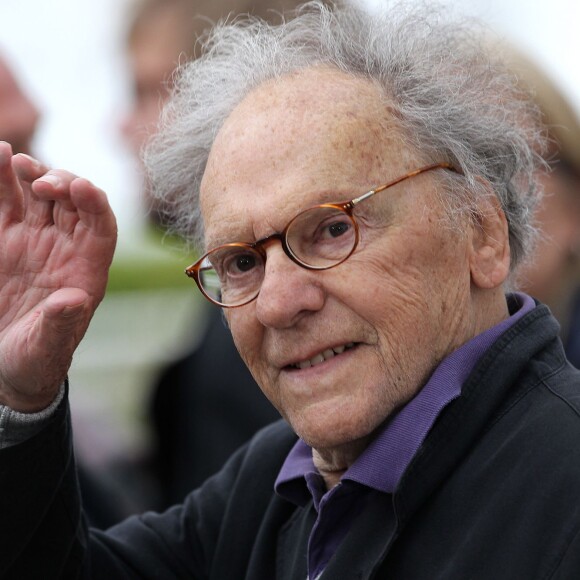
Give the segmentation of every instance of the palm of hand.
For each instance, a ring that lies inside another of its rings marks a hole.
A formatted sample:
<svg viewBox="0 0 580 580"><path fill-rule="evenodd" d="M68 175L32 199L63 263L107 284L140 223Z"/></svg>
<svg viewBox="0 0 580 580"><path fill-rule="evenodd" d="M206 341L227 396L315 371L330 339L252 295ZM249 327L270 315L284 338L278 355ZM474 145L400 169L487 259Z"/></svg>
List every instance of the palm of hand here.
<svg viewBox="0 0 580 580"><path fill-rule="evenodd" d="M15 156L12 166L0 148L0 232L3 238L0 248L0 402L22 411L36 410L47 405L66 376L74 350L82 338L94 311L104 295L108 270L114 250L116 235L115 219L103 193L88 182L63 171L46 172L46 168L23 156Z"/></svg>

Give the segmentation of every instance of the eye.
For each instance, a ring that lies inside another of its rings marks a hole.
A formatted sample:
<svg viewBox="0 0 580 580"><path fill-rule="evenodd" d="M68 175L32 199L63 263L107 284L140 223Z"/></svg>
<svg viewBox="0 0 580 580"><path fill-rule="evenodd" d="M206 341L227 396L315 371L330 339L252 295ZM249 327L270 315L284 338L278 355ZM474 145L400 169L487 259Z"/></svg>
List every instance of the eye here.
<svg viewBox="0 0 580 580"><path fill-rule="evenodd" d="M311 235L311 239L312 243L320 243L331 242L348 234L352 228L352 223L343 214L337 214L324 217L316 226Z"/></svg>
<svg viewBox="0 0 580 580"><path fill-rule="evenodd" d="M336 238L341 236L348 232L351 227L351 222L342 221L340 222L336 222L325 226L328 233L331 237Z"/></svg>
<svg viewBox="0 0 580 580"><path fill-rule="evenodd" d="M248 253L236 256L231 261L227 269L228 273L243 272L247 272L256 266L256 256Z"/></svg>
<svg viewBox="0 0 580 580"><path fill-rule="evenodd" d="M233 243L224 245L214 249L203 260L199 269L199 277L198 282L207 296L212 300L223 304L232 305L241 304L258 292L264 275L264 259L260 253L249 245Z"/></svg>
<svg viewBox="0 0 580 580"><path fill-rule="evenodd" d="M247 248L235 248L221 253L218 261L213 266L217 270L220 277L224 282L236 280L247 280L249 276L259 275L263 267L263 260L259 253Z"/></svg>

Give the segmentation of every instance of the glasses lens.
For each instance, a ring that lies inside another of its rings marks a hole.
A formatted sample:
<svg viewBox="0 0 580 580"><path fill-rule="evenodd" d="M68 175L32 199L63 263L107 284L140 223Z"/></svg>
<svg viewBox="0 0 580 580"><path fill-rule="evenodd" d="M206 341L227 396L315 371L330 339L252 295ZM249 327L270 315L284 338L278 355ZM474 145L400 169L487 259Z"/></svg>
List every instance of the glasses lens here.
<svg viewBox="0 0 580 580"><path fill-rule="evenodd" d="M301 262L311 267L318 268L326 268L334 266L343 261L352 253L357 241L356 227L352 218L345 212L333 207L320 206L310 209L300 214L293 220L288 228L286 241L289 248L295 257Z"/></svg>
<svg viewBox="0 0 580 580"><path fill-rule="evenodd" d="M213 300L223 305L234 306L242 304L253 298L259 291L264 275L264 262L260 253L250 247L240 244L233 244L220 247L208 254L202 263L199 272L199 279L205 293Z"/></svg>

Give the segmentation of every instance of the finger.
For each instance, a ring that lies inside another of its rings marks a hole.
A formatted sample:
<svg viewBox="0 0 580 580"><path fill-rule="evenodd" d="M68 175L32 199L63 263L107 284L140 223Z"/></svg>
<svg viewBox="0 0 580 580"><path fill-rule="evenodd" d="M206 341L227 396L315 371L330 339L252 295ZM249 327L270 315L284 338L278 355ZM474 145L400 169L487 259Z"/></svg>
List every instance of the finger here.
<svg viewBox="0 0 580 580"><path fill-rule="evenodd" d="M23 202L24 214L28 222L35 225L41 225L52 222L52 217L53 203L35 203L36 199L30 188L32 181L43 175L48 171L48 167L33 157L24 153L20 153L12 157L12 168L15 174L21 183L23 194Z"/></svg>
<svg viewBox="0 0 580 580"><path fill-rule="evenodd" d="M58 170L50 170L39 177L32 182L32 191L39 199L43 200L58 201L71 209L74 209L74 204L70 203L70 187L72 182L79 177L67 170Z"/></svg>
<svg viewBox="0 0 580 580"><path fill-rule="evenodd" d="M40 177L48 171L48 167L44 164L29 155L20 153L12 157L12 167L22 186L24 211L28 223L38 226L48 223L52 224L53 202L46 203L46 202L37 203L37 199L31 190L31 182Z"/></svg>
<svg viewBox="0 0 580 580"><path fill-rule="evenodd" d="M69 235L73 233L79 221L79 215L75 206L71 203L66 204L55 202L50 202L52 205L52 211L51 218L54 224L59 231Z"/></svg>
<svg viewBox="0 0 580 580"><path fill-rule="evenodd" d="M82 178L76 178L71 185L71 198L77 208L80 221L97 236L106 237L116 236L117 228L116 220L113 212L109 204L107 196L105 192L87 180Z"/></svg>
<svg viewBox="0 0 580 580"><path fill-rule="evenodd" d="M29 222L38 225L50 225L55 224L60 231L70 234L74 229L79 220L76 205L70 200L70 185L78 176L64 170L50 170L39 175L30 168L28 175L33 178L31 195L38 201L29 208Z"/></svg>
<svg viewBox="0 0 580 580"><path fill-rule="evenodd" d="M34 158L26 154L20 153L21 154L14 155L12 159L12 165L16 174L20 180L30 183L44 174L50 169L47 166Z"/></svg>
<svg viewBox="0 0 580 580"><path fill-rule="evenodd" d="M80 221L96 235L108 237L116 233L116 221L105 192L94 185L88 180L63 170L51 170L33 182L32 189L35 195L40 199L45 201L54 200L55 204L53 211L54 223L70 228L75 216L70 212L76 212Z"/></svg>
<svg viewBox="0 0 580 580"><path fill-rule="evenodd" d="M7 143L0 140L0 202L2 222L3 225L11 221L22 221L24 214L24 197L22 189L12 167L12 147Z"/></svg>

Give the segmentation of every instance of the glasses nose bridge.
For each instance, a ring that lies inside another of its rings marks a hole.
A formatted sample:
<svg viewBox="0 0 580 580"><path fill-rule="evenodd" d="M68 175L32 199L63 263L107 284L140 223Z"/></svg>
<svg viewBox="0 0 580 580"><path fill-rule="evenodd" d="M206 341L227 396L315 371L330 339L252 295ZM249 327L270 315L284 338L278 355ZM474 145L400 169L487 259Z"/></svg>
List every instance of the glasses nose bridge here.
<svg viewBox="0 0 580 580"><path fill-rule="evenodd" d="M274 233L254 243L253 247L262 255L265 264L267 258L266 247L276 241L279 241L286 256L294 263L302 267L305 267L302 263L298 261L291 251L287 243L286 230L282 232Z"/></svg>

